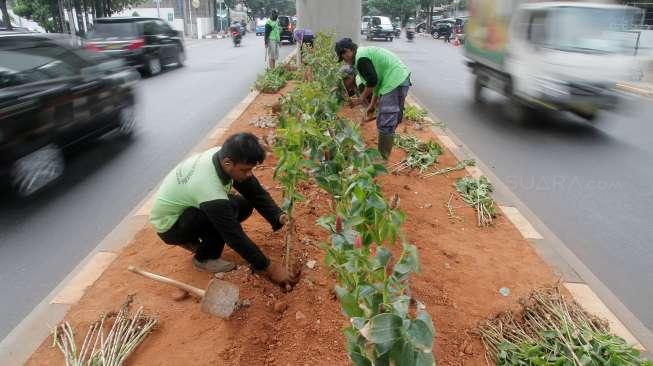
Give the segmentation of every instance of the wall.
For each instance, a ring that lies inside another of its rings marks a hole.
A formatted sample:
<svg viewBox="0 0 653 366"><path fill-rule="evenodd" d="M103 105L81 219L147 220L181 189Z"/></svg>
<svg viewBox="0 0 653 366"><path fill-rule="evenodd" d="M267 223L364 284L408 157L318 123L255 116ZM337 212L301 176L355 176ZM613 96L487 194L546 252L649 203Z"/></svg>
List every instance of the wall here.
<svg viewBox="0 0 653 366"><path fill-rule="evenodd" d="M360 39L361 9L361 0L296 0L298 23L298 28L309 28L316 32L335 32L337 39L343 37L350 37L357 43Z"/></svg>

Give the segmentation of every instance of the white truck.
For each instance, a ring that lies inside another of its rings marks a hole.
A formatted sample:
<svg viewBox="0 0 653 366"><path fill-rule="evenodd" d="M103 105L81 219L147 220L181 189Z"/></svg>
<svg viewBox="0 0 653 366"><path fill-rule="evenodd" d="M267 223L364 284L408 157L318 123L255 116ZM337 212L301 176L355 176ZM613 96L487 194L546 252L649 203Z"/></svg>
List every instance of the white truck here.
<svg viewBox="0 0 653 366"><path fill-rule="evenodd" d="M602 3L578 2L526 2L515 0L470 0L470 20L466 25L465 55L469 66L475 75L474 88L474 99L480 103L483 99L483 89L487 88L500 92L509 98L508 111L511 117L518 120L530 119L532 112L539 109L570 112L592 121L599 111L615 108L619 98L614 89L617 82L629 81L641 75L638 62L634 56L637 34L630 31L633 25L641 21L642 11L636 8Z"/></svg>

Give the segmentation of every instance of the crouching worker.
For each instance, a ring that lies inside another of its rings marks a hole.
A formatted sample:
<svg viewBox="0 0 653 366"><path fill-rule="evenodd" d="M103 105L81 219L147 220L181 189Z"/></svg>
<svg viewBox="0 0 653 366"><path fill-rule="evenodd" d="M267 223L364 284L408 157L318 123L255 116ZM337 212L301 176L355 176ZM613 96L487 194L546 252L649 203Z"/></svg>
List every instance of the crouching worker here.
<svg viewBox="0 0 653 366"><path fill-rule="evenodd" d="M254 167L263 162L266 154L257 137L249 133L240 133L230 136L221 147L213 148L193 156L180 163L165 177L156 195L150 218L151 223L165 243L180 246L194 253L192 262L197 269L212 272L226 272L235 269L234 263L221 259L225 243L249 263L254 271L261 271L273 282L283 287L291 286L297 283L299 276L295 273L289 273L281 264L271 261L246 234L241 225L255 209L267 220L275 231L281 228L287 221L287 217L260 184L252 172ZM232 194L232 187L240 194Z"/></svg>
<svg viewBox="0 0 653 366"><path fill-rule="evenodd" d="M364 101L372 94L372 100L368 106L365 118L373 114L377 109L376 121L378 132L378 148L385 161L389 158L394 142L394 134L398 124L402 122L405 102L410 85L410 71L395 54L383 48L377 47L359 47L349 38L343 38L336 43L335 50L339 60L353 66L366 85L360 99Z"/></svg>

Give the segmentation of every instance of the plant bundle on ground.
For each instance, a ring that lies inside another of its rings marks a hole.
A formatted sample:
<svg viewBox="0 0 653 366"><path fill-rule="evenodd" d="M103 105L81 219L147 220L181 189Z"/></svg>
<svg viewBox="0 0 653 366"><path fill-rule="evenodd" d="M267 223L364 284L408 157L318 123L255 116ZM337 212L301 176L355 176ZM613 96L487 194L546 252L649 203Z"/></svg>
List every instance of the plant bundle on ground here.
<svg viewBox="0 0 653 366"><path fill-rule="evenodd" d="M416 122L423 122L424 120L427 116L428 112L425 110L416 106L411 104L407 104L404 110L404 118L409 121Z"/></svg>
<svg viewBox="0 0 653 366"><path fill-rule="evenodd" d="M288 80L292 79L292 74L287 72L283 66L278 66L273 69L269 69L263 74L259 74L255 83L254 88L264 93L276 93L285 86Z"/></svg>
<svg viewBox="0 0 653 366"><path fill-rule="evenodd" d="M132 301L131 295L117 313L102 314L98 320L91 324L84 338L82 345L78 347L73 329L67 321L59 325L53 330L53 345L59 348L64 356L66 366L120 366L153 329L159 320L155 317L144 314L142 306L134 313L129 313ZM112 325L108 333L105 332L105 326L112 321Z"/></svg>
<svg viewBox="0 0 653 366"><path fill-rule="evenodd" d="M639 351L628 345L625 340L610 333L607 322L590 315L574 302L566 300L558 286L533 291L527 300L522 301L523 311L519 316L510 312L506 312L480 326L479 331L488 354L498 365L592 366L653 366L653 362L641 359Z"/></svg>
<svg viewBox="0 0 653 366"><path fill-rule="evenodd" d="M406 152L406 158L391 167L394 172L400 172L407 169L411 170L416 169L423 173L430 167L437 163L438 157L443 154L443 149L439 144L432 140L424 142L413 136L402 134L395 134L395 144Z"/></svg>
<svg viewBox="0 0 653 366"><path fill-rule="evenodd" d="M492 224L494 216L496 218L496 208L492 197L491 196L494 190L493 185L488 181L487 177L483 176L478 179L469 176L458 179L456 183L456 189L464 201L475 209L477 213L478 226L488 226Z"/></svg>
<svg viewBox="0 0 653 366"><path fill-rule="evenodd" d="M459 171L464 169L468 166L475 166L475 160L471 159L467 159L457 163L455 166L449 167L440 168L430 172L425 173L420 176L423 178L428 178L433 177L438 175L447 174L455 171Z"/></svg>
<svg viewBox="0 0 653 366"><path fill-rule="evenodd" d="M432 321L424 306L411 296L409 281L411 275L419 270L416 246L406 243L400 229L406 217L397 207L387 203L375 178L386 172L379 151L366 146L358 125L337 116L342 100L338 92L340 83L339 66L333 52L333 38L321 34L317 36L313 49L304 51L305 67L312 70L312 81L299 84L283 98L277 133L276 155L280 158L274 175L283 187L284 207L292 218L292 206L303 198L295 189L299 182L312 179L331 196L331 213L320 218L317 223L330 233L330 242L322 245L327 251L325 262L335 275L338 283L335 288L343 313L350 318L350 326L344 330L350 359L357 365L435 365L432 351L434 332ZM386 246L395 244L399 239L402 250L397 259Z"/></svg>

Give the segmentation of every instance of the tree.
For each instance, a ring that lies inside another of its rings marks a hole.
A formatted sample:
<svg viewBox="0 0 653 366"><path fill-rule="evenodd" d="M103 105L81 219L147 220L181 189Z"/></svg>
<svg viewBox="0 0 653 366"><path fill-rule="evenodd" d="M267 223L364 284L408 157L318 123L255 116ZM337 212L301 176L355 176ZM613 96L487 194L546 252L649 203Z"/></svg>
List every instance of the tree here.
<svg viewBox="0 0 653 366"><path fill-rule="evenodd" d="M45 0L16 0L13 10L16 15L35 21L48 32L62 32L61 21L62 18L59 10L57 1Z"/></svg>
<svg viewBox="0 0 653 366"><path fill-rule="evenodd" d="M12 30L13 28L12 24L11 23L11 18L8 12L7 7L7 0L0 0L0 8L2 12L2 18L4 25L8 30Z"/></svg>
<svg viewBox="0 0 653 366"><path fill-rule="evenodd" d="M245 3L248 8L253 16L258 17L268 17L271 10L276 9L280 15L293 15L296 13L295 2L294 0L245 0Z"/></svg>

